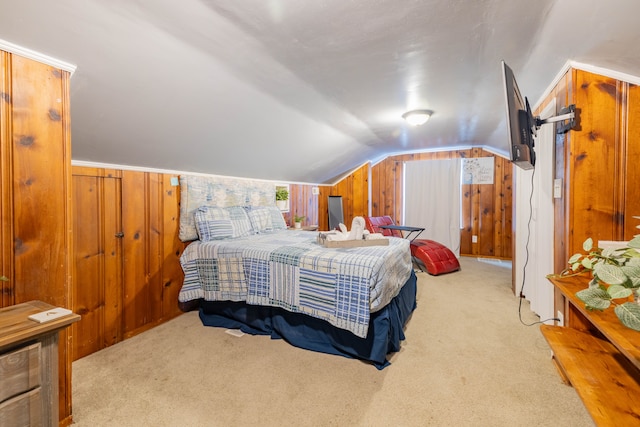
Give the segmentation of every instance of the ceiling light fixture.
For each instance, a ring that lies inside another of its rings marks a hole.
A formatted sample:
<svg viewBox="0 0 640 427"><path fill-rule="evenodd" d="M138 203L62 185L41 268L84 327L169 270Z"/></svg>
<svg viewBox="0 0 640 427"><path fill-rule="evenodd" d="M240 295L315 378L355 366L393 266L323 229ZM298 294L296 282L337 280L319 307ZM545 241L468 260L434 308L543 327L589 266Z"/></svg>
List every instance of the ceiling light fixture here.
<svg viewBox="0 0 640 427"><path fill-rule="evenodd" d="M427 122L434 111L428 110L412 110L403 114L402 116L410 125L414 126L418 126L423 124Z"/></svg>

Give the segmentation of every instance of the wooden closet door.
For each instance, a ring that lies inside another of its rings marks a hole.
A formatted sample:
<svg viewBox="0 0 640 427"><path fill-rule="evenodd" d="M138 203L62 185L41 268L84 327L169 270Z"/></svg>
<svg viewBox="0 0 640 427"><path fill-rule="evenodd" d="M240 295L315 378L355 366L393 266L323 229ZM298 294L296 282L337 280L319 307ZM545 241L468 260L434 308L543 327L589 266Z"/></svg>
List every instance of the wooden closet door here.
<svg viewBox="0 0 640 427"><path fill-rule="evenodd" d="M81 321L73 325L73 361L123 340L122 339L123 269L122 261L121 178L108 173L104 173L86 168L74 168L73 177L74 234L74 249L73 311L83 316Z"/></svg>

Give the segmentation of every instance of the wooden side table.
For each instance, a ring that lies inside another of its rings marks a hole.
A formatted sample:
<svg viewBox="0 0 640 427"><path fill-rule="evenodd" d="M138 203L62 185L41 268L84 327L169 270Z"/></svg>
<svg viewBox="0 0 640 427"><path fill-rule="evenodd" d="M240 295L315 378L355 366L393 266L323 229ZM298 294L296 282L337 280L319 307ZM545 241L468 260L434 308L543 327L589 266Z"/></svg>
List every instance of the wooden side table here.
<svg viewBox="0 0 640 427"><path fill-rule="evenodd" d="M59 422L58 379L58 332L80 319L79 315L73 313L42 323L29 319L30 315L57 308L41 301L31 301L0 309L0 426L27 425L57 426Z"/></svg>

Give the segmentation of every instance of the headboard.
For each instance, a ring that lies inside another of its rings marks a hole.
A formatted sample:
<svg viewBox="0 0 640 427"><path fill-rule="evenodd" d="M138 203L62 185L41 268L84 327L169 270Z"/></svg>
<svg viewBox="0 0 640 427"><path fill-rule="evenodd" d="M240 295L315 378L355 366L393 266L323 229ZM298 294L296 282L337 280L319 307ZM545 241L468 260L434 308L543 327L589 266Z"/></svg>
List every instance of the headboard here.
<svg viewBox="0 0 640 427"><path fill-rule="evenodd" d="M180 214L179 237L183 242L192 241L198 238L194 217L194 212L201 206L216 206L220 207L235 206L275 206L275 184L271 182L216 176L180 175Z"/></svg>

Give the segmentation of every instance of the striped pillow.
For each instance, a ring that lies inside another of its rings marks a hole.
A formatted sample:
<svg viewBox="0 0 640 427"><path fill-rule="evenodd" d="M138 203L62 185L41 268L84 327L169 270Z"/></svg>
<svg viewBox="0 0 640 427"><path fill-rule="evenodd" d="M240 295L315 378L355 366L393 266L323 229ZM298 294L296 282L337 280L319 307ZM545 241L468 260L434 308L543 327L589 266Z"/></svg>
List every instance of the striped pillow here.
<svg viewBox="0 0 640 427"><path fill-rule="evenodd" d="M274 206L268 206L267 209L271 215L273 230L283 230L287 229L287 225L285 221L282 213L277 206L273 205Z"/></svg>
<svg viewBox="0 0 640 427"><path fill-rule="evenodd" d="M252 227L244 208L239 206L227 207L200 206L195 213L195 220L197 232L201 241L220 240L247 236L252 233Z"/></svg>
<svg viewBox="0 0 640 427"><path fill-rule="evenodd" d="M207 241L227 239L234 237L234 232L232 222L229 213L223 208L207 206L202 206L195 211L195 222L198 235L200 240L205 242Z"/></svg>
<svg viewBox="0 0 640 427"><path fill-rule="evenodd" d="M243 206L233 206L222 208L227 211L232 224L233 230L233 238L244 237L252 234L252 226L250 220Z"/></svg>
<svg viewBox="0 0 640 427"><path fill-rule="evenodd" d="M268 232L273 230L272 216L268 208L264 207L254 207L248 206L245 207L246 211L251 223L252 227L252 231L256 234L264 232Z"/></svg>

